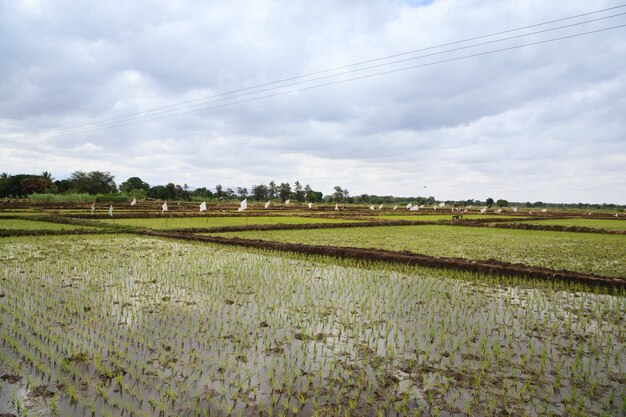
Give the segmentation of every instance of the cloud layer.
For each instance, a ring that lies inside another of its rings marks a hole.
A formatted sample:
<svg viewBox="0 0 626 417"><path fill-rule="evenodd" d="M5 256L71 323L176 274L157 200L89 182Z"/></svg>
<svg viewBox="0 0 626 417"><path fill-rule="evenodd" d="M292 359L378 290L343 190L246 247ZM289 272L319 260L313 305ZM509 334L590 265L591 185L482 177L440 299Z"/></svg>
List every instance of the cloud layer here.
<svg viewBox="0 0 626 417"><path fill-rule="evenodd" d="M437 199L500 198L517 201L588 202L626 203L626 70L626 28L443 63L434 62L625 24L626 15L446 54L442 51L626 12L623 8L527 30L396 57L413 60L395 64L385 59L367 64L376 68L330 77L341 71L362 69L364 65L316 75L329 77L308 83L306 77L290 81L291 87L266 86L263 92L223 101L193 101L222 93L382 57L616 6L613 1L569 1L547 9L545 1L503 2L495 0L375 1L310 2L236 1L211 4L205 1L100 3L33 0L0 4L0 171L13 173L50 171L59 179L76 170L110 170L119 182L136 175L154 185L168 182L211 187L217 183L246 186L275 180L307 183L329 194L335 184L347 188L354 194L434 195ZM426 66L317 88L311 86L420 65ZM183 115L162 118L166 113L141 113L157 107L166 112L185 102ZM152 120L136 123L139 119L111 119L137 113ZM94 123L115 120L110 128L92 129Z"/></svg>

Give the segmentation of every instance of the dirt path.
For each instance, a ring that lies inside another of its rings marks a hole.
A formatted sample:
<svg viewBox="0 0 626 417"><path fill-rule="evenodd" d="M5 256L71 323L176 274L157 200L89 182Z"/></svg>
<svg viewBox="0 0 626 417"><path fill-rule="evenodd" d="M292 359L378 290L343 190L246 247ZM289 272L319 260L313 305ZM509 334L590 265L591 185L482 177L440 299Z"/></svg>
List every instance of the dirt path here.
<svg viewBox="0 0 626 417"><path fill-rule="evenodd" d="M388 220L379 220L375 221L369 221L338 223L283 224L272 224L229 226L206 228L191 228L169 229L171 232L214 233L252 231L289 230L334 229L339 228L377 227L392 226L444 225L449 226L472 227L499 228L525 230L536 230L566 232L611 234L626 235L626 230L617 230L570 226L548 225L542 225L518 223L509 223L505 221L466 220L454 222L452 221L440 221L434 222L430 221Z"/></svg>
<svg viewBox="0 0 626 417"><path fill-rule="evenodd" d="M583 283L589 285L620 289L626 289L626 280L621 278L599 276L562 270L557 270L503 262L493 260L485 261L438 257L423 255L407 252L345 247L322 246L284 243L278 242L209 236L199 236L186 233L143 230L136 233L156 237L179 239L191 241L206 242L245 247L309 254L374 261L379 261L420 266L461 270L507 276L524 276L541 279Z"/></svg>

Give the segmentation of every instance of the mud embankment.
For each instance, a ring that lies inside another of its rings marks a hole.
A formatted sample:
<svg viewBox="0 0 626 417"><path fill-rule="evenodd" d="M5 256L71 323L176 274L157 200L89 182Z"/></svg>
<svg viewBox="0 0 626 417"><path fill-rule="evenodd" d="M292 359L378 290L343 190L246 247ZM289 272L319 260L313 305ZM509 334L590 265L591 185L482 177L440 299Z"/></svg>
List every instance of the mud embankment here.
<svg viewBox="0 0 626 417"><path fill-rule="evenodd" d="M308 245L212 236L200 236L184 233L147 230L137 230L137 234L159 237L201 242L207 242L228 245L324 256L372 261L377 261L437 268L442 268L505 276L524 276L537 279L568 282L576 282L591 285L611 288L626 289L626 279L614 277L607 277L562 270L557 270L503 262L492 260L485 261L438 257L418 254L404 251L392 251L377 249Z"/></svg>
<svg viewBox="0 0 626 417"><path fill-rule="evenodd" d="M281 224L244 225L238 226L230 226L203 228L173 228L168 230L172 232L191 233L215 233L257 231L300 230L349 228L396 226L407 226L436 225L512 229L588 233L615 234L622 235L626 234L626 230L615 230L584 227L561 226L555 225L539 225L519 223L508 223L504 221L498 222L489 222L482 220L440 221L435 222L429 221L386 220L367 221L338 223Z"/></svg>

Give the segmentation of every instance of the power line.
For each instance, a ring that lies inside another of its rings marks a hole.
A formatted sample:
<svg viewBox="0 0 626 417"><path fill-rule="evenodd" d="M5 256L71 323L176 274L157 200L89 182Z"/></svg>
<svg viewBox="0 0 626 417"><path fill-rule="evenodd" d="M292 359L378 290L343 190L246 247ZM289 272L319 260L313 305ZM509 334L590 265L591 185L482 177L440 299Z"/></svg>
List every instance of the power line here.
<svg viewBox="0 0 626 417"><path fill-rule="evenodd" d="M284 84L274 87L251 91L242 94L230 96L188 105L168 110L164 109L148 114L142 113L132 116L125 117L125 120L112 120L89 124L84 127L88 129L101 128L106 128L110 125L115 127L118 123L133 122L141 122L147 117L151 117L169 114L175 115L182 111L190 109L249 96L255 94L265 93L271 91L281 88L292 87L312 82L373 69L415 60L459 51L530 36L582 25L615 17L626 15L626 12L590 20L556 27L508 37L455 48L421 55L369 66L337 73ZM67 128L63 131L72 130L81 131L81 128ZM48 135L55 136L55 132L49 132Z"/></svg>
<svg viewBox="0 0 626 417"><path fill-rule="evenodd" d="M218 105L188 110L197 107L275 90L335 77L423 58L430 57L486 45L577 26L624 15L625 13L620 13L585 21L508 37L421 55L342 72L276 86L259 90L259 88L317 75L406 55L470 41L563 21L625 7L626 5L622 5L527 26L461 40L373 59L330 69L314 72L254 86L231 91L211 96L170 105L153 108L143 112L116 117L106 120L47 132L42 136L53 137L68 134L76 134L129 125L142 122L156 120L243 103L247 102L306 90L395 72L427 66L514 49L521 47L556 41L618 28L625 25L615 26L593 31L536 42L444 60L376 73L358 77L310 86L299 89L259 96ZM247 93L232 96L233 93L248 91ZM190 103L197 103L187 106L183 106ZM207 101L212 98L216 100Z"/></svg>
<svg viewBox="0 0 626 417"><path fill-rule="evenodd" d="M346 65L295 76L279 80L247 87L192 100L185 101L164 106L155 107L144 111L113 117L102 121L68 127L47 132L48 135L62 132L70 130L78 130L81 128L92 128L100 125L126 121L143 117L156 115L149 113L158 112L163 113L163 109L168 109L175 108L170 111L177 111L191 107L176 108L192 103L199 103L195 106L209 104L208 100L243 92L270 86L299 79L336 71L362 65L398 57L463 43L518 31L547 25L574 19L626 7L626 4L616 6L543 22L516 28L478 36L418 49L411 50L386 56L358 62ZM219 100L214 100L214 102L232 99L232 97ZM252 94L259 93L259 91L247 93ZM275 88L286 87L284 86L279 86ZM268 91L267 89L260 92Z"/></svg>
<svg viewBox="0 0 626 417"><path fill-rule="evenodd" d="M240 100L232 102L219 104L212 106L149 118L136 121L121 122L117 124L103 127L96 127L73 132L63 134L65 135L72 135L113 128L126 126L139 123L157 120L225 107L290 94L301 92L313 89L355 81L398 72L468 59L481 56L489 55L536 45L544 44L564 40L626 27L626 24L625 24L554 38L523 44L487 51L447 59L379 72L371 74L309 86L297 89L279 92Z"/></svg>

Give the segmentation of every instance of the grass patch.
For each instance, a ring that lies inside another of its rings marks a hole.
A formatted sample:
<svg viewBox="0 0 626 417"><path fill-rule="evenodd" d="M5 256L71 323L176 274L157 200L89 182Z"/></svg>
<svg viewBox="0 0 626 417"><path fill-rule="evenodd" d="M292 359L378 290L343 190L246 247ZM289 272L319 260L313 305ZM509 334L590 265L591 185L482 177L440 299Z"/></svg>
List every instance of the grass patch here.
<svg viewBox="0 0 626 417"><path fill-rule="evenodd" d="M427 226L397 226L320 230L302 230L233 232L216 234L222 236L316 245L372 248L405 251L435 256L485 260L494 259L507 262L609 276L626 277L626 236L521 230L425 225Z"/></svg>
<svg viewBox="0 0 626 417"><path fill-rule="evenodd" d="M549 219L537 221L526 221L523 223L541 225L552 225L572 227L585 227L610 230L626 230L626 220L601 219L579 218L574 218L570 219L555 219L553 220Z"/></svg>
<svg viewBox="0 0 626 417"><path fill-rule="evenodd" d="M86 229L94 229L93 227L78 225L54 223L34 220L10 219L6 219L0 218L0 229L36 230L63 230Z"/></svg>
<svg viewBox="0 0 626 417"><path fill-rule="evenodd" d="M173 228L202 228L270 224L303 224L326 223L340 223L349 222L349 220L340 219L318 218L277 216L257 217L236 217L219 217L167 218L167 228L166 225L166 218L144 218L112 219L106 219L101 221L108 223L114 223L120 225L125 225L158 229Z"/></svg>
<svg viewBox="0 0 626 417"><path fill-rule="evenodd" d="M407 214L397 215L387 214L379 216L369 216L367 217L373 219L396 220L419 221L430 221L434 222L442 220L448 221L452 220L453 214L424 214L420 215L420 214L411 215ZM474 220L481 219L479 220L500 219L515 219L522 220L526 218L526 217L517 216L495 215L463 214L463 219L468 220Z"/></svg>

